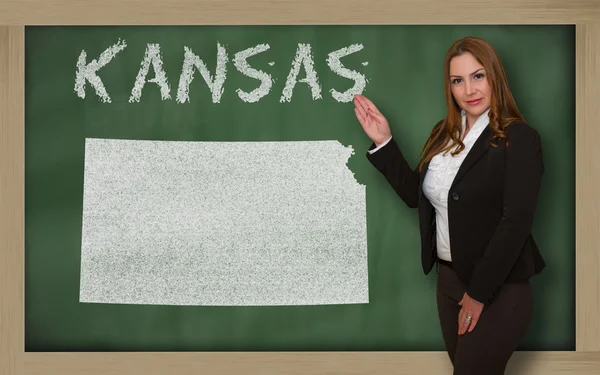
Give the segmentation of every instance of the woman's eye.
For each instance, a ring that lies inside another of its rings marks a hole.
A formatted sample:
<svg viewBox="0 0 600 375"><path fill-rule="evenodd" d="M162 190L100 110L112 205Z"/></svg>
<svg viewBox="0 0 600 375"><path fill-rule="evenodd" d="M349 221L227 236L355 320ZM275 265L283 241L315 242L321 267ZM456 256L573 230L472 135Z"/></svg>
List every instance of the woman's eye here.
<svg viewBox="0 0 600 375"><path fill-rule="evenodd" d="M457 79L453 79L452 82L454 84L459 83L460 79L456 78Z"/></svg>
<svg viewBox="0 0 600 375"><path fill-rule="evenodd" d="M477 73L475 77L479 79L483 78L484 76L484 74L482 73Z"/></svg>

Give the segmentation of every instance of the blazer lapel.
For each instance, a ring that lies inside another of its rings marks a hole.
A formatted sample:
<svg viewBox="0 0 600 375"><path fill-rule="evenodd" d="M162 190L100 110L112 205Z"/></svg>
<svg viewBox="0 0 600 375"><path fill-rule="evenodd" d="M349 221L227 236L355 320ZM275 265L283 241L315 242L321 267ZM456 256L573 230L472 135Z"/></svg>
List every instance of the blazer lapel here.
<svg viewBox="0 0 600 375"><path fill-rule="evenodd" d="M428 167L430 163L430 160L423 165L423 166L421 170L419 178L420 178L419 189L418 188L419 197L420 199L422 192L422 186L424 181L425 175L426 175L428 171Z"/></svg>
<svg viewBox="0 0 600 375"><path fill-rule="evenodd" d="M430 163L430 161L427 161L423 166L420 173L420 184L422 185L426 174L428 170L428 167Z"/></svg>
<svg viewBox="0 0 600 375"><path fill-rule="evenodd" d="M472 147L463 161L452 183L451 188L453 188L457 182L461 179L490 146L489 143L491 132L489 125L488 124L482 132Z"/></svg>

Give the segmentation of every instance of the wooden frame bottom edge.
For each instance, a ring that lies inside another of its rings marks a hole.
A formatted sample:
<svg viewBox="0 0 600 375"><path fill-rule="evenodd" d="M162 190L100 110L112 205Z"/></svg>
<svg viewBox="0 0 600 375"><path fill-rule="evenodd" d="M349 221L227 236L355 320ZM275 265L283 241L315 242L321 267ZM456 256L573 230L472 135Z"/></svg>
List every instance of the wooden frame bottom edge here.
<svg viewBox="0 0 600 375"><path fill-rule="evenodd" d="M451 364L446 352L213 352L157 352L153 353L141 352L72 352L62 353L46 352L42 353L24 352L24 375L58 374L63 375L80 374L90 370L95 374L117 374L135 371L146 375L163 374L170 372L181 374L197 374L198 372L216 374L259 374L263 375L288 373L309 374L401 374L429 373L451 374ZM514 353L506 369L506 374L536 375L581 374L598 374L600 370L600 352L554 351L519 351Z"/></svg>

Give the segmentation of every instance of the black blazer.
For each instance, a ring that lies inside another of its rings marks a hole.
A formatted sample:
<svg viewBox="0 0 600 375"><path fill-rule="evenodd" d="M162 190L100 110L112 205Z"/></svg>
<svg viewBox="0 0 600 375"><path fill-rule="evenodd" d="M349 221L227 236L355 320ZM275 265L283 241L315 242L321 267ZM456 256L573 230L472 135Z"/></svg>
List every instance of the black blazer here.
<svg viewBox="0 0 600 375"><path fill-rule="evenodd" d="M485 304L491 304L504 283L524 281L545 269L545 263L531 234L532 224L544 168L540 135L523 121L515 121L505 129L510 142L507 148L503 139L496 141L497 147L490 146L489 141L493 134L488 125L481 134L465 158L449 190L448 205L449 234L453 267L460 280L467 285L467 292L470 297ZM418 208L420 226L422 265L425 274L429 274L437 259L436 242L436 218L434 207L422 192L422 184L430 163L425 164L421 172L411 169L393 138L389 143L373 154L367 153L367 158L385 177L395 191L409 207Z"/></svg>

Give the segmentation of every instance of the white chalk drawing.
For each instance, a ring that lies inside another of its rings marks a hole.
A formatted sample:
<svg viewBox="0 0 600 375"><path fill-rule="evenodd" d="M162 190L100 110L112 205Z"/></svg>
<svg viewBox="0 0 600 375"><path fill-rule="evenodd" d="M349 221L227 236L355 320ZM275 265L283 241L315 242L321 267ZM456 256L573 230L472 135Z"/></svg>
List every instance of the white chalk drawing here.
<svg viewBox="0 0 600 375"><path fill-rule="evenodd" d="M311 48L310 44L299 43L296 55L294 59L284 87L280 102L290 102L291 100L294 88L298 82L306 83L310 86L313 100L321 99L321 88L318 81L318 75L314 68L314 60L311 52ZM302 67L303 67L306 75L306 77L298 80L298 76Z"/></svg>
<svg viewBox="0 0 600 375"><path fill-rule="evenodd" d="M123 41L119 40L117 43L102 52L98 59L94 59L90 63L86 64L87 54L84 49L80 54L77 63L77 68L75 80L75 91L78 97L85 99L86 95L85 86L86 81L90 83L101 100L101 101L110 103L111 101L110 97L105 88L101 79L97 74L98 70L106 65L121 51L126 48L127 44Z"/></svg>
<svg viewBox="0 0 600 375"><path fill-rule="evenodd" d="M191 47L184 46L184 57L175 100L179 103L190 103L190 85L193 81L195 72L198 71L211 92L212 103L220 103L224 93L228 70L227 66L230 61L227 47L217 42L217 56L213 74L208 66L199 55L195 54ZM98 73L100 69L115 59L116 55L127 47L125 40L120 40L100 54L99 58L87 63L87 52L82 50L76 63L75 84L74 91L80 99L86 99L86 81L91 85L99 99L105 103L112 103L108 91ZM294 89L299 82L309 85L312 100L322 100L322 88L319 82L319 75L315 68L315 60L310 43L298 43L295 56L290 60L291 64L279 102L287 103L292 101ZM160 43L148 43L129 98L129 103L137 103L141 101L146 83L154 83L159 88L161 100L172 100L167 73L164 69ZM237 71L251 79L260 81L260 85L250 92L245 92L239 88L235 89L238 98L247 103L255 103L271 93L275 80L270 73L250 65L247 59L260 53L267 53L271 50L268 44L263 43L247 48L234 54L231 62ZM352 101L354 94L362 94L365 90L368 80L363 73L345 67L341 60L344 57L364 49L363 44L354 44L327 54L327 65L334 74L354 81L354 86L342 93L333 88L328 91L336 102L345 103ZM275 64L275 60L266 64L272 68ZM148 79L152 67L154 78ZM360 65L367 66L369 62L362 62Z"/></svg>
<svg viewBox="0 0 600 375"><path fill-rule="evenodd" d="M238 71L244 75L261 81L261 85L259 87L248 93L239 89L236 90L240 98L245 102L252 103L256 102L269 93L272 87L273 81L272 77L268 73L252 68L247 61L248 58L257 54L267 51L270 47L268 44L261 44L259 45L242 51L235 54L234 61L234 65Z"/></svg>
<svg viewBox="0 0 600 375"><path fill-rule="evenodd" d="M337 141L263 142L193 142L86 139L85 152L80 301L90 303L228 306L307 305L368 303L368 284L365 186L357 182L346 164L353 153L352 146L344 146Z"/></svg>
<svg viewBox="0 0 600 375"><path fill-rule="evenodd" d="M201 60L199 56L195 55L189 47L184 47L185 51L183 67L179 82L177 101L179 103L189 102L189 86L193 79L195 69L199 70L201 75L211 92L213 103L219 103L224 90L223 88L226 78L228 57L224 46L217 42L217 58L214 78L211 74L209 69L205 63Z"/></svg>
<svg viewBox="0 0 600 375"><path fill-rule="evenodd" d="M340 102L345 102L343 103L351 102L356 94L361 94L364 90L367 82L365 76L359 72L348 69L343 65L340 59L345 56L352 54L361 50L364 48L361 44L356 44L340 49L329 54L327 62L331 70L341 76L355 81L355 85L346 91L341 93L332 88L330 91L332 94L333 98Z"/></svg>
<svg viewBox="0 0 600 375"><path fill-rule="evenodd" d="M157 44L148 44L147 48L135 81L129 101L130 103L139 102L146 82L155 83L159 86L162 100L170 99L170 89L166 73L164 70L160 50L160 46ZM155 73L155 78L147 80L147 76L149 72L150 64L153 68Z"/></svg>

